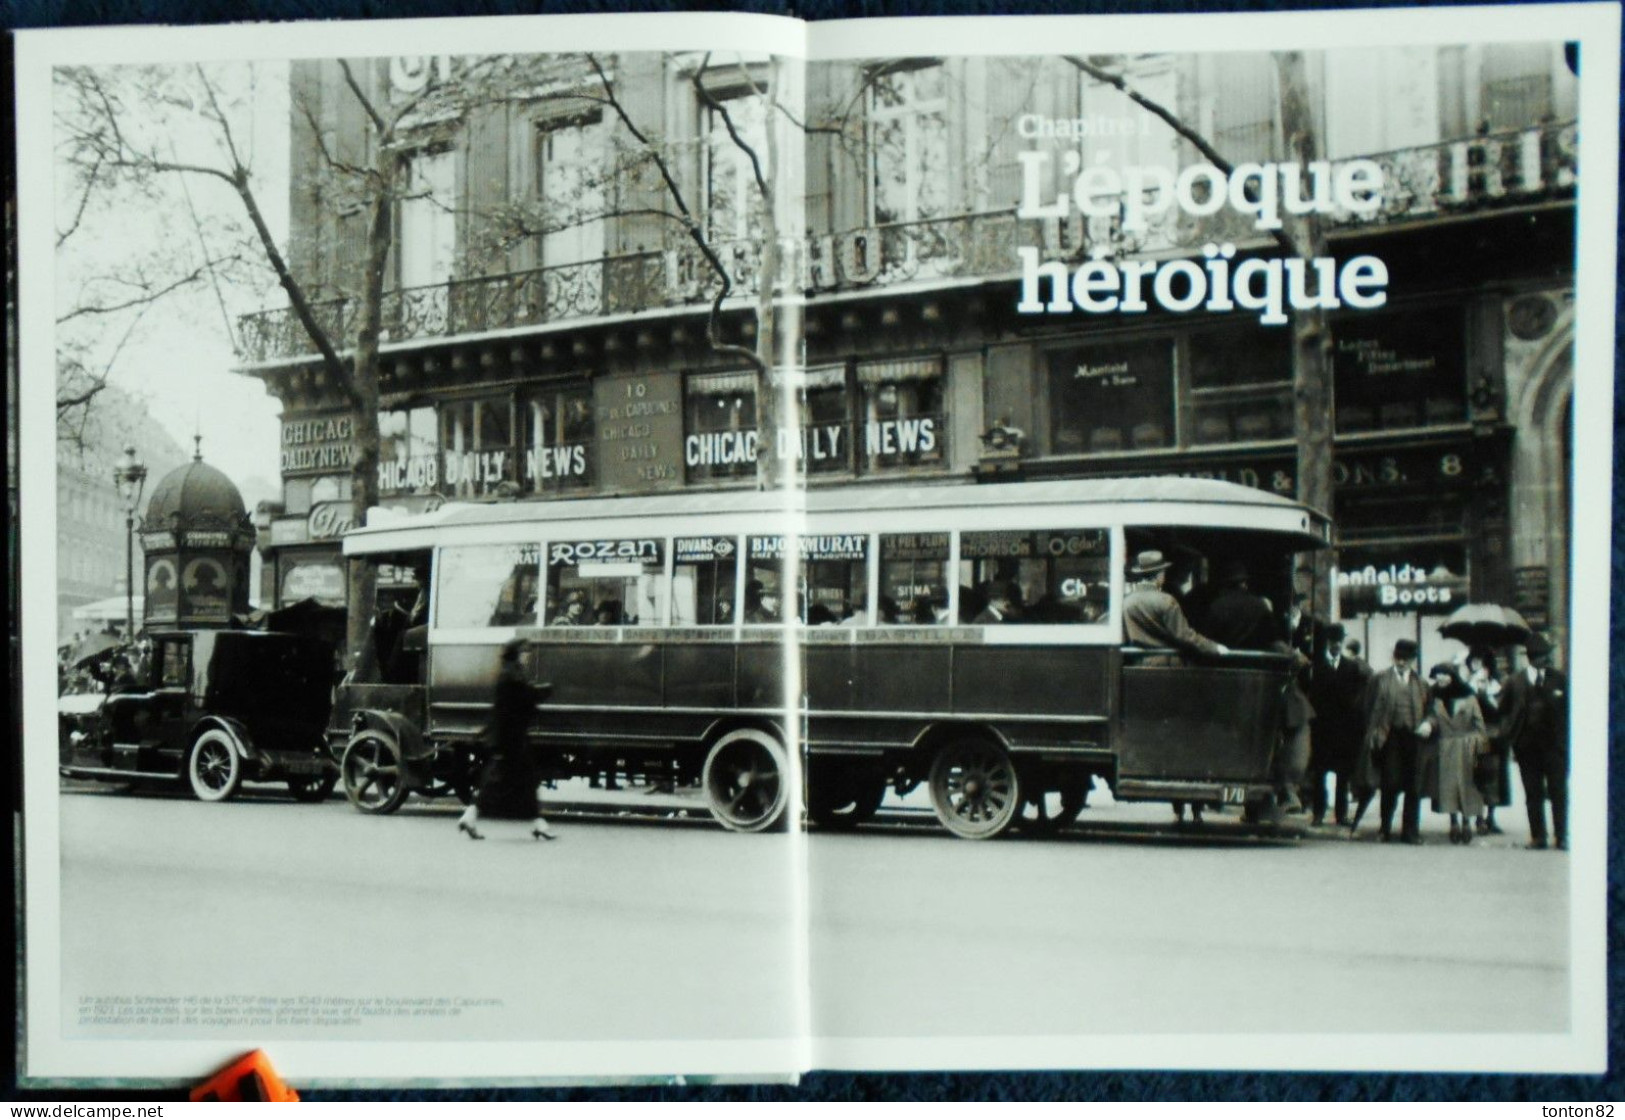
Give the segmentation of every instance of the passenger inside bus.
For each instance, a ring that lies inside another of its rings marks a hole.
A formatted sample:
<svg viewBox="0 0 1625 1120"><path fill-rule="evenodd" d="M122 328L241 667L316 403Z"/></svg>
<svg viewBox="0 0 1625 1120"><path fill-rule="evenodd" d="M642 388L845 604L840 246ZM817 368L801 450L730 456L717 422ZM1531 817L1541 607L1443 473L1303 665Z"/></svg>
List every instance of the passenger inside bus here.
<svg viewBox="0 0 1625 1120"><path fill-rule="evenodd" d="M593 624L600 626L617 626L623 624L623 607L621 601L614 599L609 599L599 603L594 612Z"/></svg>
<svg viewBox="0 0 1625 1120"><path fill-rule="evenodd" d="M752 580L747 583L745 591L745 622L755 624L770 623L779 621L779 605L777 593L764 587L761 581Z"/></svg>
<svg viewBox="0 0 1625 1120"><path fill-rule="evenodd" d="M1002 624L1020 621L1022 616L1021 594L1020 589L1014 582L1002 581L991 581L984 585L982 597L987 605L971 620L974 625Z"/></svg>
<svg viewBox="0 0 1625 1120"><path fill-rule="evenodd" d="M1154 654L1139 661L1143 665L1182 665L1182 654L1201 656L1221 655L1228 652L1227 648L1203 635L1191 627L1180 604L1165 588L1172 563L1160 550L1148 549L1137 553L1128 573L1131 588L1124 602L1125 630L1130 643L1144 647L1177 651L1170 654Z"/></svg>
<svg viewBox="0 0 1625 1120"><path fill-rule="evenodd" d="M579 592L572 592L566 599L562 610L551 620L550 625L555 626L577 626L586 625L586 607L583 599Z"/></svg>

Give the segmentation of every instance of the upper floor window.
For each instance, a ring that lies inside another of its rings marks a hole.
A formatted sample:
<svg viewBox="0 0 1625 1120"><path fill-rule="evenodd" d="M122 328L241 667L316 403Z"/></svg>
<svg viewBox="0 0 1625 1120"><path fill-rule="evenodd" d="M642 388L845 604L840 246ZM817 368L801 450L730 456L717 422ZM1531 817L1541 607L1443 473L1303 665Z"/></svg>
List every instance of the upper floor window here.
<svg viewBox="0 0 1625 1120"><path fill-rule="evenodd" d="M947 211L948 151L946 118L947 106L944 66L939 62L913 63L892 63L871 78L867 92L870 223L878 225L926 220L944 215Z"/></svg>
<svg viewBox="0 0 1625 1120"><path fill-rule="evenodd" d="M1462 309L1430 308L1366 313L1338 320L1332 326L1337 428L1338 433L1412 428L1466 422L1467 414L1465 387L1466 321Z"/></svg>
<svg viewBox="0 0 1625 1120"><path fill-rule="evenodd" d="M1214 56L1214 82L1209 101L1212 123L1210 133L1215 147L1232 165L1245 161L1269 161L1275 149L1276 121L1280 111L1275 62L1271 54L1263 52L1239 52Z"/></svg>
<svg viewBox="0 0 1625 1120"><path fill-rule="evenodd" d="M544 230L540 240L540 266L547 267L597 261L606 255L606 220L610 197L606 179L612 168L600 112L595 111L551 118L538 125L535 135L535 196Z"/></svg>
<svg viewBox="0 0 1625 1120"><path fill-rule="evenodd" d="M1552 115L1554 55L1552 44L1542 43L1489 44L1482 49L1480 117L1490 132L1531 127Z"/></svg>
<svg viewBox="0 0 1625 1120"><path fill-rule="evenodd" d="M455 156L452 150L422 150L409 157L406 172L407 192L400 204L400 286L405 289L446 283L453 276L456 248L456 216L457 212Z"/></svg>
<svg viewBox="0 0 1625 1120"><path fill-rule="evenodd" d="M749 154L730 135L728 123L766 168L767 100L746 87L726 94L712 94L717 106L702 105L704 139L702 154L705 191L705 215L711 238L721 241L758 239L763 228L763 200L755 179L755 171Z"/></svg>
<svg viewBox="0 0 1625 1120"><path fill-rule="evenodd" d="M1170 339L1103 342L1053 351L1048 358L1052 449L1056 454L1103 453L1161 448L1174 445L1174 346Z"/></svg>
<svg viewBox="0 0 1625 1120"><path fill-rule="evenodd" d="M1112 86L1080 73L1082 118L1090 127L1090 133L1082 138L1083 166L1092 167L1105 155L1105 164L1120 171L1131 167L1163 169L1173 178L1179 171L1178 137L1171 127ZM1162 55L1128 60L1122 67L1123 77L1136 92L1173 112L1178 110L1178 81L1171 56ZM1157 212L1156 187L1147 190L1147 211ZM1073 179L1063 174L1063 182L1069 188Z"/></svg>

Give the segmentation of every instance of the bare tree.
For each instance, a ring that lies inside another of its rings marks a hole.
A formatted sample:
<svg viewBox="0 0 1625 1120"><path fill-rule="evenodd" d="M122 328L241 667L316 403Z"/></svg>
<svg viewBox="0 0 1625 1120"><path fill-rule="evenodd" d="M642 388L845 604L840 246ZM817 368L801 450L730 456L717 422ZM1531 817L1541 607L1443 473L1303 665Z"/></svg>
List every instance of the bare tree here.
<svg viewBox="0 0 1625 1120"><path fill-rule="evenodd" d="M1293 388L1297 497L1306 504L1330 513L1332 505L1333 431L1333 379L1331 338L1319 297L1319 270L1308 266L1304 270L1311 307L1290 310L1293 339ZM1308 80L1302 52L1286 51L1273 54L1277 71L1282 132L1300 181L1313 161L1319 158L1319 144L1308 95ZM1172 110L1133 88L1120 73L1084 58L1066 55L1066 62L1098 81L1114 87L1147 112L1163 121L1227 178L1235 168L1207 137ZM1283 251L1307 261L1326 255L1326 239L1318 214L1294 215L1287 213L1282 227L1270 232ZM1322 615L1329 613L1331 557L1326 551L1316 552L1313 610ZM1301 198L1309 195L1301 180L1297 187Z"/></svg>
<svg viewBox="0 0 1625 1120"><path fill-rule="evenodd" d="M155 181L172 176L224 184L236 198L252 233L262 265L267 266L317 353L327 380L349 404L355 450L351 471L352 510L358 525L378 500L379 424L379 348L383 295L394 230L395 207L403 195L404 160L400 144L415 126L414 116L428 100L453 106L470 97L490 59L472 63L453 81L431 72L419 91L394 102L377 95L372 71L339 61L345 89L357 106L367 129L366 151L359 161L326 147L321 127L311 128L326 173L347 188L364 213L366 230L353 337L338 337L316 310L307 288L308 278L296 275L269 225L256 193L254 173L216 79L202 66L192 66L179 87L176 73L150 68L123 75L85 68L68 68L64 77L76 94L74 111L62 119L73 161L88 188L116 182L148 190ZM172 142L128 127L126 110L165 103L188 112L211 131L216 149L213 158L179 157ZM373 612L375 586L371 568L353 563L348 570L348 645L353 652L362 649ZM308 106L295 106L315 125Z"/></svg>

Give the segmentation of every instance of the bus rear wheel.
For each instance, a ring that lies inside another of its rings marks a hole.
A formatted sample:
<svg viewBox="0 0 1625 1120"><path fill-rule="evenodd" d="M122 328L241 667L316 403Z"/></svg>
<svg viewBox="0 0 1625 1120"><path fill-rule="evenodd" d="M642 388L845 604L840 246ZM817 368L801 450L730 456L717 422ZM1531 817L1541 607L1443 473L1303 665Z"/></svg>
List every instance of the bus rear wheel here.
<svg viewBox="0 0 1625 1120"><path fill-rule="evenodd" d="M1023 801L1020 779L1007 750L989 739L965 738L949 742L938 751L932 763L928 779L933 807L941 824L957 836L968 839L989 839L1003 834L1015 821Z"/></svg>
<svg viewBox="0 0 1625 1120"><path fill-rule="evenodd" d="M789 789L787 777L788 761L782 746L773 734L754 728L743 728L726 733L712 745L703 764L702 783L710 812L726 829L739 832L761 832L779 825L784 818Z"/></svg>
<svg viewBox="0 0 1625 1120"><path fill-rule="evenodd" d="M399 749L393 741L375 731L367 730L356 734L348 743L342 757L341 769L346 795L357 809L367 814L385 814L393 812L401 806L409 793L401 771Z"/></svg>

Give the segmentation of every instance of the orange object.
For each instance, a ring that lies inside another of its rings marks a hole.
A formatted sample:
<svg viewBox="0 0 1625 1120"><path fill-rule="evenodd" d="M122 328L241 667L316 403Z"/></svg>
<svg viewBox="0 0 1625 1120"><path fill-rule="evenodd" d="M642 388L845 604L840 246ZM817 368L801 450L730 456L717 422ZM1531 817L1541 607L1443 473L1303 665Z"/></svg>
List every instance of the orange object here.
<svg viewBox="0 0 1625 1120"><path fill-rule="evenodd" d="M190 1099L194 1102L268 1102L275 1103L296 1102L300 1099L297 1092L281 1080L268 1058L262 1050L255 1050L224 1068L204 1082L192 1089Z"/></svg>

